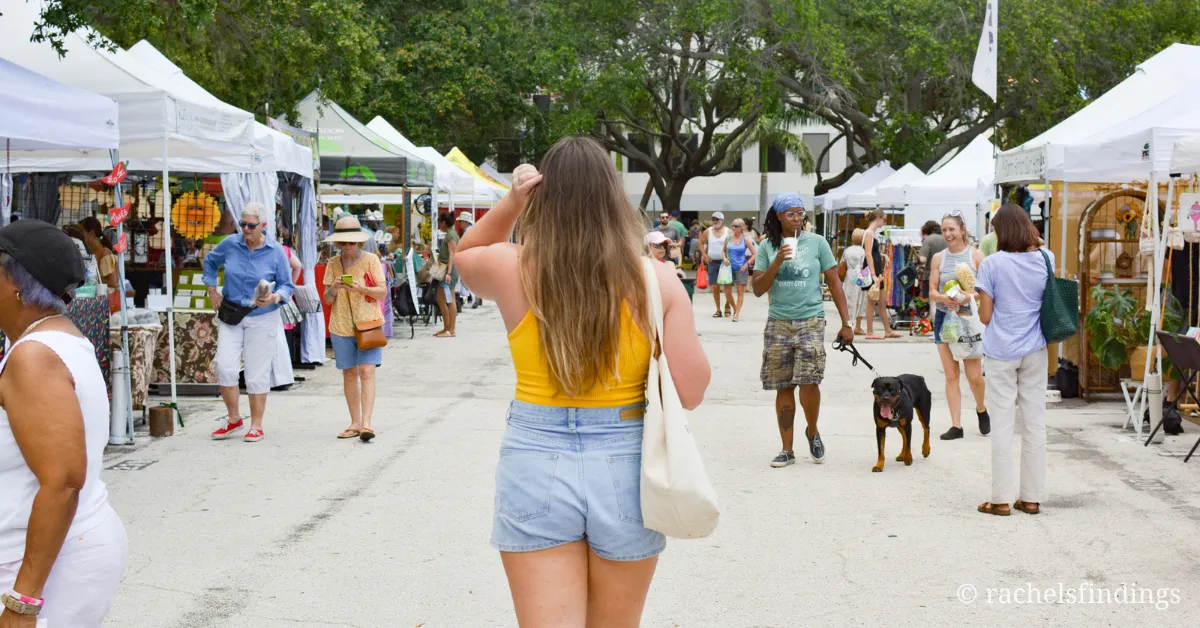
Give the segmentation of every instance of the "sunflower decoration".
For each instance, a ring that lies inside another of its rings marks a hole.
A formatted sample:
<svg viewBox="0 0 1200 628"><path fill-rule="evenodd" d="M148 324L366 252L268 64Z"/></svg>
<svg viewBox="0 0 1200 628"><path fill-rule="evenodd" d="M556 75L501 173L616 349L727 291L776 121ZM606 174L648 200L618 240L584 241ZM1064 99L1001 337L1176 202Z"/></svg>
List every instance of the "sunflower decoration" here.
<svg viewBox="0 0 1200 628"><path fill-rule="evenodd" d="M1120 207L1116 214L1117 221L1124 226L1125 238L1132 239L1136 237L1138 233L1138 226L1137 222L1139 215L1135 208L1129 204L1125 204Z"/></svg>
<svg viewBox="0 0 1200 628"><path fill-rule="evenodd" d="M194 191L181 194L177 199L172 209L171 217L173 229L186 238L194 240L204 238L211 234L219 223L221 218L221 211L215 198L202 191Z"/></svg>

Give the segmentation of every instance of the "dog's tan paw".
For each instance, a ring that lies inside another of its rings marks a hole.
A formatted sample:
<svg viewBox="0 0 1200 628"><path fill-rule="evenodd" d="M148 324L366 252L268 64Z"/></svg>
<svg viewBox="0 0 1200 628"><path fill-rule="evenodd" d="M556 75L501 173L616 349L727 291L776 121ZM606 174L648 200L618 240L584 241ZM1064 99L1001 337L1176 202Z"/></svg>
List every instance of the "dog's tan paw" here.
<svg viewBox="0 0 1200 628"><path fill-rule="evenodd" d="M879 465L880 466L875 466L872 468L872 472L876 472L876 473L884 471L883 470L883 466Z"/></svg>
<svg viewBox="0 0 1200 628"><path fill-rule="evenodd" d="M930 446L926 444L926 445L923 446L922 450L922 454L925 458L929 457L931 451Z"/></svg>

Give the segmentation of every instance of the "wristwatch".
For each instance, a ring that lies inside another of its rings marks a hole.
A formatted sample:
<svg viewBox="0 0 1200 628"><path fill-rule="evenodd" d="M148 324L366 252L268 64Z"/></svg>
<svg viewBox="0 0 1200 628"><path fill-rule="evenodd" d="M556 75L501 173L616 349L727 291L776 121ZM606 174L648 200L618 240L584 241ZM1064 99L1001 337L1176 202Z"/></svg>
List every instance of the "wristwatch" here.
<svg viewBox="0 0 1200 628"><path fill-rule="evenodd" d="M2 600L5 608L19 615L34 616L39 614L43 604L43 600L22 595L10 590L10 591L0 595L0 600Z"/></svg>

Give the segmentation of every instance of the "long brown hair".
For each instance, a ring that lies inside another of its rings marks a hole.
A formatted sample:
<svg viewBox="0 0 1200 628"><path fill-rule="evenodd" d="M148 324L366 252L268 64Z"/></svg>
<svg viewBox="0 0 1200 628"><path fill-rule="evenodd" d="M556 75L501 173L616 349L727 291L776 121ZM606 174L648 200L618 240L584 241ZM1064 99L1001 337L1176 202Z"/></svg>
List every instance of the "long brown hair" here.
<svg viewBox="0 0 1200 628"><path fill-rule="evenodd" d="M534 189L517 231L523 247L520 258L520 279L530 310L539 323L541 341L551 378L562 393L573 397L617 374L623 308L627 305L643 329L649 329L648 307L641 252L643 225L626 197L623 185L608 154L594 139L568 136L554 145L546 154L540 168L544 180Z"/></svg>

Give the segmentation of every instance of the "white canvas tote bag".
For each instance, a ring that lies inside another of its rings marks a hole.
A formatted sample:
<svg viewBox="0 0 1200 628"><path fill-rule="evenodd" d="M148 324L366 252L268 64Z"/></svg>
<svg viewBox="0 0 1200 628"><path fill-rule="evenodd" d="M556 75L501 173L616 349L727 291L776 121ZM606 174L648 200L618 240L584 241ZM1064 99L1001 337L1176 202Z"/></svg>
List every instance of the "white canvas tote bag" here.
<svg viewBox="0 0 1200 628"><path fill-rule="evenodd" d="M644 420L640 484L643 525L673 538L689 539L702 538L711 534L717 526L720 513L715 491L708 477L698 448L672 379L665 351L659 349L658 356L651 355L646 393L647 405ZM651 309L653 330L652 345L656 348L662 347L664 313L659 285L652 261L647 259L643 263Z"/></svg>

